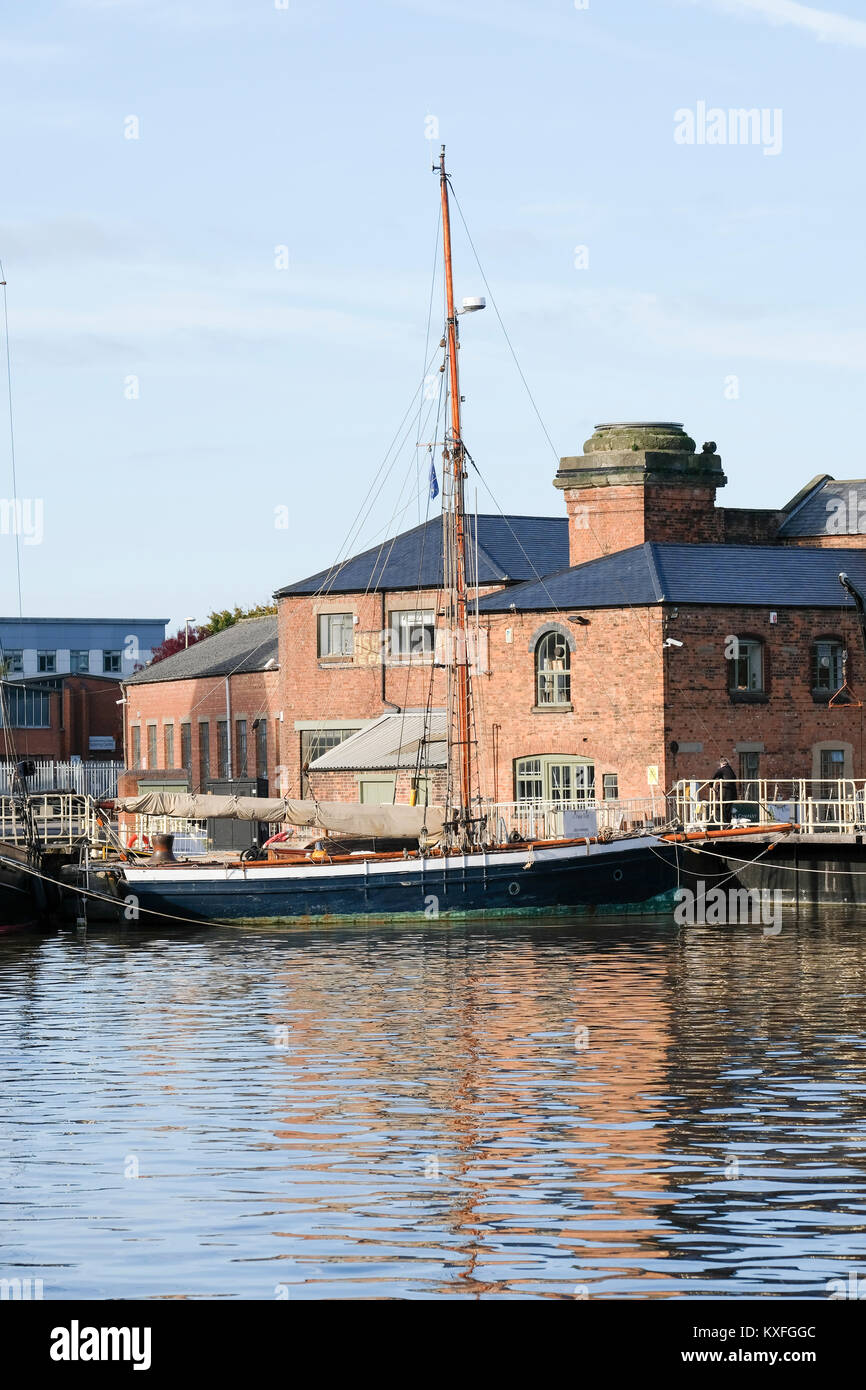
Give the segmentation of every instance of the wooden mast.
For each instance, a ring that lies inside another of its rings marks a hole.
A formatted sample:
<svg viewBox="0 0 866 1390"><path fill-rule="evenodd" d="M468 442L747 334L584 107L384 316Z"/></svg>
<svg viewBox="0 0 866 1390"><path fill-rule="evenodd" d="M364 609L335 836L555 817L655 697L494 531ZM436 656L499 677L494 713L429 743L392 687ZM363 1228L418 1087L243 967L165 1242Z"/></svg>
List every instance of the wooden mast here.
<svg viewBox="0 0 866 1390"><path fill-rule="evenodd" d="M458 823L465 831L471 822L472 772L471 684L467 638L467 601L464 502L465 461L461 427L461 401L459 384L457 319L454 302L448 181L445 168L445 145L441 149L439 167L442 213L447 325L446 331L451 417L451 436L445 451L445 462L450 472L453 531L449 538L452 546L451 563L453 582L454 622L452 664L455 679L456 739L452 742L458 756L460 801Z"/></svg>

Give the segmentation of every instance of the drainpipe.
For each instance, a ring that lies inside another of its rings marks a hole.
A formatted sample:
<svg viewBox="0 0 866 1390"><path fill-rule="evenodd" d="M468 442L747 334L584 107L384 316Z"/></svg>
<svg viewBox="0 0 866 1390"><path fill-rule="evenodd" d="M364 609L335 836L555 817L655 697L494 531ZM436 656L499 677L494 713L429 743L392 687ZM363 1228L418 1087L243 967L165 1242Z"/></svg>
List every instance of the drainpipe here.
<svg viewBox="0 0 866 1390"><path fill-rule="evenodd" d="M387 706L398 712L402 712L400 706L386 698L386 681L387 663L386 656L389 643L388 634L386 628L386 609L385 590L381 594L381 639L380 643L381 655L381 698L383 705Z"/></svg>
<svg viewBox="0 0 866 1390"><path fill-rule="evenodd" d="M227 772L229 781L233 780L232 757L232 729L231 712L230 689L230 679L226 677L225 682L226 704L227 744Z"/></svg>

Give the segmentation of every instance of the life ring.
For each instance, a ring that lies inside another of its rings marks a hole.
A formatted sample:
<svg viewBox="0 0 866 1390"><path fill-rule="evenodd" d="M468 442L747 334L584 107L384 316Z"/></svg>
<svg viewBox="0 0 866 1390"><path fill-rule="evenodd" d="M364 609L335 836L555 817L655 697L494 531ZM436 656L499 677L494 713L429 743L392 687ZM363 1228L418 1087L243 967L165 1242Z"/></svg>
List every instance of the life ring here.
<svg viewBox="0 0 866 1390"><path fill-rule="evenodd" d="M139 837L137 833L128 838L127 843L127 848L132 849L138 842L140 837L143 847L150 849L151 845L149 836L145 834L146 835Z"/></svg>
<svg viewBox="0 0 866 1390"><path fill-rule="evenodd" d="M268 838L261 847L266 848L272 844L284 842L293 835L293 830L282 831L275 834Z"/></svg>

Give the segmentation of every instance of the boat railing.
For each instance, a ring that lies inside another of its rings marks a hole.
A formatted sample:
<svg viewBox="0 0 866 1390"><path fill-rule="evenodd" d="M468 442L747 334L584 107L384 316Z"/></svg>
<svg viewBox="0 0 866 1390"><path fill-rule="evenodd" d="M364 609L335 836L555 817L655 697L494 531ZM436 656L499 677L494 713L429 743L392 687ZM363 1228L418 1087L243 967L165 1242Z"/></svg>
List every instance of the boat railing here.
<svg viewBox="0 0 866 1390"><path fill-rule="evenodd" d="M804 833L853 833L866 830L866 779L777 778L751 779L733 781L689 779L677 782L669 799L672 813L686 828L720 828L726 825L769 825L781 823L796 824Z"/></svg>
<svg viewBox="0 0 866 1390"><path fill-rule="evenodd" d="M660 828L669 821L668 809L664 795L641 798L596 801L590 798L562 800L530 800L488 803L485 808L488 838L503 842L511 838L530 839L553 839L602 833L620 834Z"/></svg>
<svg viewBox="0 0 866 1390"><path fill-rule="evenodd" d="M42 845L48 849L69 850L87 844L96 847L112 844L112 833L107 816L98 812L97 805L92 797L72 791L38 791L29 793L29 802L36 831ZM25 845L27 838L27 830L20 807L12 796L0 796L0 840L10 844Z"/></svg>

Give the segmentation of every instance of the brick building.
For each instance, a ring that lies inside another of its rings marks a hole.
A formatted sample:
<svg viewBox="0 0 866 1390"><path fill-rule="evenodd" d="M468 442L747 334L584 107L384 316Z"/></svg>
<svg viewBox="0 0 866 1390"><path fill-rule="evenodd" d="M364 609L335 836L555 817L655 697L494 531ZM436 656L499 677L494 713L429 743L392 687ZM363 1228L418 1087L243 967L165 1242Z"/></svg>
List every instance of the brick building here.
<svg viewBox="0 0 866 1390"><path fill-rule="evenodd" d="M779 510L724 508L715 499L726 480L714 442L698 449L678 424L599 426L580 456L564 458L553 483L564 495L566 518L480 516L469 557L477 556L477 633L473 661L478 762L484 793L496 800L647 796L649 788L711 774L721 754L729 757L742 776L830 776L864 772L860 699L866 691L866 658L855 606L837 579L840 569L866 589L866 484L819 476ZM407 779L373 766L342 765L330 751L385 715L445 709L446 691L441 659L441 526L437 518L333 568L278 590L283 789L293 796L319 790L321 776L350 800L386 794L404 800Z"/></svg>
<svg viewBox="0 0 866 1390"><path fill-rule="evenodd" d="M277 653L277 619L272 616L243 620L135 674L124 685L126 717L125 762L135 784L166 782L195 791L208 791L213 782L257 781L262 795L273 785L280 756L281 731ZM135 788L126 782L121 791L131 795Z"/></svg>
<svg viewBox="0 0 866 1390"><path fill-rule="evenodd" d="M6 684L4 693L17 756L63 761L75 758L86 760L114 759L120 756L123 734L122 708L118 680L109 676L64 675L35 677ZM0 709L0 728L3 723L3 715Z"/></svg>

